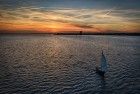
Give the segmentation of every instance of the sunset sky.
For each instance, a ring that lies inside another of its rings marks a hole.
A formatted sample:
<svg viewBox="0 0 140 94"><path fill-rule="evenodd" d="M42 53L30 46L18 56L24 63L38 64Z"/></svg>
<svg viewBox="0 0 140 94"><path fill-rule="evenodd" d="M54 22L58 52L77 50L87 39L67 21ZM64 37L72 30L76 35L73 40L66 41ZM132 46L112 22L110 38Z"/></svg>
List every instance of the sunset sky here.
<svg viewBox="0 0 140 94"><path fill-rule="evenodd" d="M96 32L126 32L130 33L139 32L140 34L140 0L0 0L0 32L53 32L64 32L75 31Z"/></svg>

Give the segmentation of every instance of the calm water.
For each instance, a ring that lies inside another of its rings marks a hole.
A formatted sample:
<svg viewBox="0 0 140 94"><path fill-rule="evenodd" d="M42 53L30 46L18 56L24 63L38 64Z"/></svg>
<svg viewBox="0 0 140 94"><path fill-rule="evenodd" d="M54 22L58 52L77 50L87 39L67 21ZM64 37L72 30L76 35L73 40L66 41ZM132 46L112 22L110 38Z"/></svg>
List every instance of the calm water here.
<svg viewBox="0 0 140 94"><path fill-rule="evenodd" d="M39 35L27 35L29 36L23 35L0 35L0 93L5 94L140 94L140 36L106 36L84 35L63 36ZM96 65L100 65L99 64L101 53L102 48L109 64L108 72L105 74L105 78L103 79L97 74L96 74L94 70Z"/></svg>

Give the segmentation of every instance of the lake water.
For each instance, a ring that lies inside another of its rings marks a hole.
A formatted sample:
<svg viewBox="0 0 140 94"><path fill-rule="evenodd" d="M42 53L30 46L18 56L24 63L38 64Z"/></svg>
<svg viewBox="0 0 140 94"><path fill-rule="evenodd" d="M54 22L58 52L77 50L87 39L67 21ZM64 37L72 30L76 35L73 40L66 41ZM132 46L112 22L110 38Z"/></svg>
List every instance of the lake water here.
<svg viewBox="0 0 140 94"><path fill-rule="evenodd" d="M140 36L111 36L107 35L103 36L99 35L56 35L0 35L0 93L3 94L140 94ZM109 67L104 79L97 74L94 70L96 66L100 65L101 51L103 50L109 64Z"/></svg>

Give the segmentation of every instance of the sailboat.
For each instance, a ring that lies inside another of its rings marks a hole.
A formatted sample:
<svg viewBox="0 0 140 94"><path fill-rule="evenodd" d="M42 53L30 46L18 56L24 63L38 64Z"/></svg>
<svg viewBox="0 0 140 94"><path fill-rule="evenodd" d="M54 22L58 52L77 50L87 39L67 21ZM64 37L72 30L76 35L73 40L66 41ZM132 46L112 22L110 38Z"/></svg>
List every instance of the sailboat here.
<svg viewBox="0 0 140 94"><path fill-rule="evenodd" d="M96 71L99 75L104 76L104 75L107 71L107 68L108 66L106 58L102 50L102 53L100 61L100 67L96 67Z"/></svg>

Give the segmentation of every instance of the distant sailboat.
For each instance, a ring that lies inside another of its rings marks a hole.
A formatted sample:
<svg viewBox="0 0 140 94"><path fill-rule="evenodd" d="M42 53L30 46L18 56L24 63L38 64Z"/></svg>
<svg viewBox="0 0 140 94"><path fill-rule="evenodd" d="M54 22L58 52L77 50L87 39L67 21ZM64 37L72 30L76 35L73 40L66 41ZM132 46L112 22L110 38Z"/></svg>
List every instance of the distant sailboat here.
<svg viewBox="0 0 140 94"><path fill-rule="evenodd" d="M101 65L100 63L100 68L98 67L96 67L96 71L99 75L104 76L105 72L106 74L108 63L107 65L107 61L104 54L103 55L103 50L102 53L100 61Z"/></svg>

